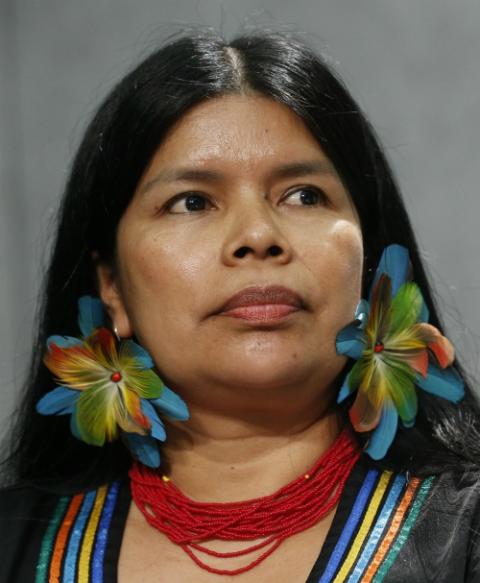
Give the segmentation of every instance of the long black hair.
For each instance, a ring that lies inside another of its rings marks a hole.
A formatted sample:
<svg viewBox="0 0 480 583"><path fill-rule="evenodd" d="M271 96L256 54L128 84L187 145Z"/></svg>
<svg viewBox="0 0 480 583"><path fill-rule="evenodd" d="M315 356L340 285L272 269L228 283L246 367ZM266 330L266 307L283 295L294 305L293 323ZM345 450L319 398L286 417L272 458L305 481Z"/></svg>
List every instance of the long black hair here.
<svg viewBox="0 0 480 583"><path fill-rule="evenodd" d="M442 329L409 219L388 163L373 130L360 109L338 78L313 50L290 34L265 32L242 35L229 43L214 33L201 31L175 37L147 58L115 87L101 105L87 129L74 161L59 213L57 234L45 283L30 371L19 410L6 464L11 478L21 482L79 487L92 487L125 472L131 459L119 441L101 448L86 445L71 435L67 416L44 417L36 413L35 404L41 396L53 388L53 379L42 361L47 337L52 334L77 335L77 300L83 294L98 295L92 252L96 251L103 261L113 261L115 253L116 227L145 169L169 128L190 108L207 99L233 93L259 93L288 106L303 120L335 166L351 196L360 217L365 250L364 291L369 288L374 269L385 246L396 242L409 249L414 273L431 314L431 323ZM476 465L480 459L478 407L468 386L466 396L459 406L420 391L418 417L414 429L400 429L387 456L381 463L384 467L420 474L437 473L453 466Z"/></svg>

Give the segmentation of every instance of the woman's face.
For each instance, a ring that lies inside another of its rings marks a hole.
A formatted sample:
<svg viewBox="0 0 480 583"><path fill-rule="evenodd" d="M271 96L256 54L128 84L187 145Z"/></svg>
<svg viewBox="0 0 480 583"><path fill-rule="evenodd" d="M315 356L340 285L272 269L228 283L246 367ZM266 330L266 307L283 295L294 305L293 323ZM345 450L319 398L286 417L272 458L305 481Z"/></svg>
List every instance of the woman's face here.
<svg viewBox="0 0 480 583"><path fill-rule="evenodd" d="M233 95L207 100L186 113L169 132L151 160L122 219L117 232L117 267L114 275L100 267L101 294L122 337L134 335L152 355L163 379L190 402L201 402L209 394L219 396L218 387L231 389L226 395L254 389L259 394L308 384L327 391L346 361L335 353L335 339L339 330L352 319L361 291L363 251L358 215L337 172L301 119L287 107L263 96ZM251 286L254 290L225 307L231 297ZM265 290L272 285L290 289L296 296L277 290Z"/></svg>

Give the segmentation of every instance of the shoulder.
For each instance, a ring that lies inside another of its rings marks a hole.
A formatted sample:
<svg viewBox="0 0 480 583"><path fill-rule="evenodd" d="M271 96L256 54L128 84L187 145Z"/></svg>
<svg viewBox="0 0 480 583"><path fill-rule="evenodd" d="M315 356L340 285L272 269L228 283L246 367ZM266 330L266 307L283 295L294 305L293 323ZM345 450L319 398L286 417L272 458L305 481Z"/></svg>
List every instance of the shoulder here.
<svg viewBox="0 0 480 583"><path fill-rule="evenodd" d="M480 579L480 470L473 469L468 471L450 471L422 479L422 484L429 486L418 514L418 518L407 543L399 557L397 568L415 563L427 581L476 581Z"/></svg>
<svg viewBox="0 0 480 583"><path fill-rule="evenodd" d="M455 517L459 520L463 518L469 521L475 520L480 510L480 469L475 468L464 471L451 471L440 474L432 478L432 487L430 499L430 507L436 512L442 514L448 514Z"/></svg>
<svg viewBox="0 0 480 583"><path fill-rule="evenodd" d="M0 489L0 528L2 531L13 523L17 526L46 518L57 501L60 496L33 487L23 486L13 486Z"/></svg>
<svg viewBox="0 0 480 583"><path fill-rule="evenodd" d="M51 515L59 501L59 496L32 487L19 486L0 489L0 539L2 543L2 561L0 561L0 581L27 581L34 574L39 558L38 550L41 545L41 541L50 521Z"/></svg>
<svg viewBox="0 0 480 583"><path fill-rule="evenodd" d="M128 487L125 482L117 481L94 489L72 493L57 493L36 488L23 486L0 489L0 540L2 540L2 561L0 561L0 582L9 581L33 581L40 572L47 574L53 568L65 563L67 554L74 563L85 545L89 545L87 556L93 555L98 546L99 556L104 554L106 540L96 535L100 530L105 533L105 539L110 531L112 524L116 525L115 532L121 533L129 501Z"/></svg>
<svg viewBox="0 0 480 583"><path fill-rule="evenodd" d="M422 582L480 581L479 561L480 551L480 472L476 469L469 471L442 472L437 475L417 476L387 470L362 459L361 465L363 477L355 486L356 498L349 515L360 515L357 531L364 536L358 559L359 566L369 560L384 574L388 572L388 581L401 582L407 579Z"/></svg>

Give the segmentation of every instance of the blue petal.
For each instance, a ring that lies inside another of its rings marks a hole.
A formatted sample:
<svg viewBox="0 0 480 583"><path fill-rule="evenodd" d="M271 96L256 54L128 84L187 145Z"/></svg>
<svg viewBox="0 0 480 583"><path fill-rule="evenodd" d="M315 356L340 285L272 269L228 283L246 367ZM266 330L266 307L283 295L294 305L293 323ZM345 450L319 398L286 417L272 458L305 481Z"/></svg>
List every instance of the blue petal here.
<svg viewBox="0 0 480 583"><path fill-rule="evenodd" d="M336 340L336 350L338 354L342 354L354 359L359 359L362 355L365 349L364 332L359 326L359 322L355 321L342 329L338 334Z"/></svg>
<svg viewBox="0 0 480 583"><path fill-rule="evenodd" d="M392 285L392 297L396 294L401 285L407 281L410 267L409 252L405 247L396 244L392 244L385 248L382 254L371 289L374 289L382 273L386 274L390 277Z"/></svg>
<svg viewBox="0 0 480 583"><path fill-rule="evenodd" d="M355 320L359 321L362 330L365 329L368 319L370 311L370 306L368 301L364 299L361 299L357 306L355 314Z"/></svg>
<svg viewBox="0 0 480 583"><path fill-rule="evenodd" d="M144 414L148 417L152 424L151 433L152 437L156 439L161 441L165 441L166 437L164 426L162 422L159 418L154 407L149 403L147 399L141 399L141 407Z"/></svg>
<svg viewBox="0 0 480 583"><path fill-rule="evenodd" d="M153 437L140 435L135 433L128 433L124 432L123 434L126 443L134 458L138 460L145 465L154 468L159 467L160 463L160 454L157 446L157 442Z"/></svg>
<svg viewBox="0 0 480 583"><path fill-rule="evenodd" d="M69 348L75 346L83 346L83 342L77 338L68 336L52 335L47 340L47 346L50 350L50 344L54 344L61 348Z"/></svg>
<svg viewBox="0 0 480 583"><path fill-rule="evenodd" d="M91 296L82 296L78 302L79 312L78 323L83 336L86 337L91 335L95 329L103 326L105 322L103 304L98 298L94 298Z"/></svg>
<svg viewBox="0 0 480 583"><path fill-rule="evenodd" d="M383 458L392 443L396 433L398 425L398 414L393 404L391 403L388 405L384 406L379 424L372 434L365 450L365 451L373 460L379 460Z"/></svg>
<svg viewBox="0 0 480 583"><path fill-rule="evenodd" d="M181 420L183 421L189 419L189 412L186 404L178 395L166 386L164 386L161 398L148 400L155 406L159 408L166 415L174 419Z"/></svg>
<svg viewBox="0 0 480 583"><path fill-rule="evenodd" d="M464 396L464 383L460 375L454 368L450 367L444 370L433 364L429 364L426 378L419 374L415 379L415 383L424 390L435 395L456 403L460 401Z"/></svg>
<svg viewBox="0 0 480 583"><path fill-rule="evenodd" d="M337 403L341 403L342 402L353 392L349 385L349 381L350 373L345 377L342 387L340 389L337 399Z"/></svg>
<svg viewBox="0 0 480 583"><path fill-rule="evenodd" d="M142 347L133 341L131 340L125 340L125 345L132 355L141 365L143 369L149 369L154 367L154 363L151 357L147 351Z"/></svg>
<svg viewBox="0 0 480 583"><path fill-rule="evenodd" d="M75 407L76 402L80 395L79 391L61 387L56 388L45 395L37 402L36 407L37 412L44 415L49 415L53 414L58 415L68 414L73 412Z"/></svg>

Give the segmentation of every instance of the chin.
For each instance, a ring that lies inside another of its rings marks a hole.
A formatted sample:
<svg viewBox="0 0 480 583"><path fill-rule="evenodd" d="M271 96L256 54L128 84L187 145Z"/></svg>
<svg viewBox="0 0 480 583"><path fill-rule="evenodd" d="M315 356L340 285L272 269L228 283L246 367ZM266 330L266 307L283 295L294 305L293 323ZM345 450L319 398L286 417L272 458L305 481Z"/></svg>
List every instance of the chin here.
<svg viewBox="0 0 480 583"><path fill-rule="evenodd" d="M326 347L317 338L315 342L298 342L298 338L285 340L286 339L258 337L241 346L232 346L232 350L224 351L222 359L217 359L216 374L222 372L228 384L255 387L266 390L277 389L281 386L297 385L306 383L310 384L313 378L318 385L330 384L335 379L345 364L345 358L338 355L328 342Z"/></svg>
<svg viewBox="0 0 480 583"><path fill-rule="evenodd" d="M217 373L223 373L225 384L241 387L267 391L277 391L282 387L302 384L308 381L313 371L318 368L318 363L300 361L296 355L282 358L277 353L270 358L266 357L261 358L257 356L253 358L237 358L232 368L232 363L225 363L225 367L217 367Z"/></svg>

